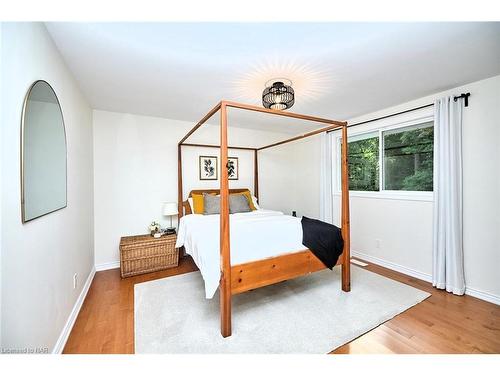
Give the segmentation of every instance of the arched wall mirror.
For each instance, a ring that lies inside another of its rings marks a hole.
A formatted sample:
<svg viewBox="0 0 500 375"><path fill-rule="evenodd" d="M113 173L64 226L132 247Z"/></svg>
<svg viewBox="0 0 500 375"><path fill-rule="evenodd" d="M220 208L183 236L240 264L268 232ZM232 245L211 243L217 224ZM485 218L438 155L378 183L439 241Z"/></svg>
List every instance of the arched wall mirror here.
<svg viewBox="0 0 500 375"><path fill-rule="evenodd" d="M21 196L22 222L24 223L66 207L67 203L67 162L66 137L63 116L59 101L52 87L46 81L40 80L33 83L27 93L23 106L21 128Z"/></svg>

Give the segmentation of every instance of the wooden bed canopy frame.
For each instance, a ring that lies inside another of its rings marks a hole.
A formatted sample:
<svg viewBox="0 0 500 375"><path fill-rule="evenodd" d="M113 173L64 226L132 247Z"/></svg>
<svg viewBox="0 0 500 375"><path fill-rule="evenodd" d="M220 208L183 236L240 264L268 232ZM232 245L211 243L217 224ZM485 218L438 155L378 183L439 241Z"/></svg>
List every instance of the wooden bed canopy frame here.
<svg viewBox="0 0 500 375"><path fill-rule="evenodd" d="M254 151L254 195L258 198L259 191L258 180L258 151L340 128L342 133L341 172L342 187L341 192L341 231L344 242L343 252L337 263L341 268L341 289L346 292L350 292L350 237L347 138L347 122L337 121L311 116L263 108L251 105L227 101L221 101L200 120L181 140L178 144L178 196L179 218L183 216L185 207L187 215L191 212L188 202L183 202L182 162L182 146L220 148L221 166L226 166L228 161L228 149L237 149ZM220 300L221 333L223 337L231 336L231 301L232 295L297 277L321 270L326 268L308 248L296 252L232 266L230 260L229 194L235 192L241 192L249 189L229 189L228 173L227 168L221 167L220 189L194 190L190 192L189 197L194 193L209 192L220 193L220 243L221 275L219 288ZM228 146L228 126L227 113L228 107L309 121L327 124L329 126L259 148ZM184 143L198 128L220 110L220 145Z"/></svg>

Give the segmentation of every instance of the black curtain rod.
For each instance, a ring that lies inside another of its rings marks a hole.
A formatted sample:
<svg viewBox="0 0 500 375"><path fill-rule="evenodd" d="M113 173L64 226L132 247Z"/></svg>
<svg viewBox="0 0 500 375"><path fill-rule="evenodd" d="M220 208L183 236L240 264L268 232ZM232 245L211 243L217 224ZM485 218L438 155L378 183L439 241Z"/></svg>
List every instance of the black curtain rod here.
<svg viewBox="0 0 500 375"><path fill-rule="evenodd" d="M348 128L380 120L388 118L406 113L429 107L434 105L434 103L433 103L425 105L406 110L388 115L368 120L352 124L348 124ZM457 101L459 99L464 98L464 106L468 108L468 99L471 94L469 93L462 93L462 94L458 96L454 96L454 101ZM326 132L328 133L339 130L340 129L334 129L332 130Z"/></svg>
<svg viewBox="0 0 500 375"><path fill-rule="evenodd" d="M463 98L464 100L464 107L468 107L468 99L471 94L469 92L467 93L463 93L458 96L455 96L454 99L455 103L458 99Z"/></svg>

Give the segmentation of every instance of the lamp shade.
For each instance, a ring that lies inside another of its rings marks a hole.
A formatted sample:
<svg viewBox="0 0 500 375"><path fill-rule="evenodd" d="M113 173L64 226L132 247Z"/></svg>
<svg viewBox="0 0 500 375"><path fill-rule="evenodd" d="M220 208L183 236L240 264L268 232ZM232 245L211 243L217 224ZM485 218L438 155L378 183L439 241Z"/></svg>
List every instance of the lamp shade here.
<svg viewBox="0 0 500 375"><path fill-rule="evenodd" d="M163 205L163 215L166 216L178 215L178 210L177 203L175 202L165 202Z"/></svg>

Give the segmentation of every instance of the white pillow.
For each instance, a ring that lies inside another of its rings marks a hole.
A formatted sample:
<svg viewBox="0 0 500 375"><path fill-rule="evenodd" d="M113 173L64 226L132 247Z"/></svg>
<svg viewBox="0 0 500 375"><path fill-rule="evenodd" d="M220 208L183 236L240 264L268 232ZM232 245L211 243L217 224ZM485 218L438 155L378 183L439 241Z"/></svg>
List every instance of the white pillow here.
<svg viewBox="0 0 500 375"><path fill-rule="evenodd" d="M193 198L191 197L189 197L188 200L189 205L191 209L191 213L194 213L194 209Z"/></svg>

